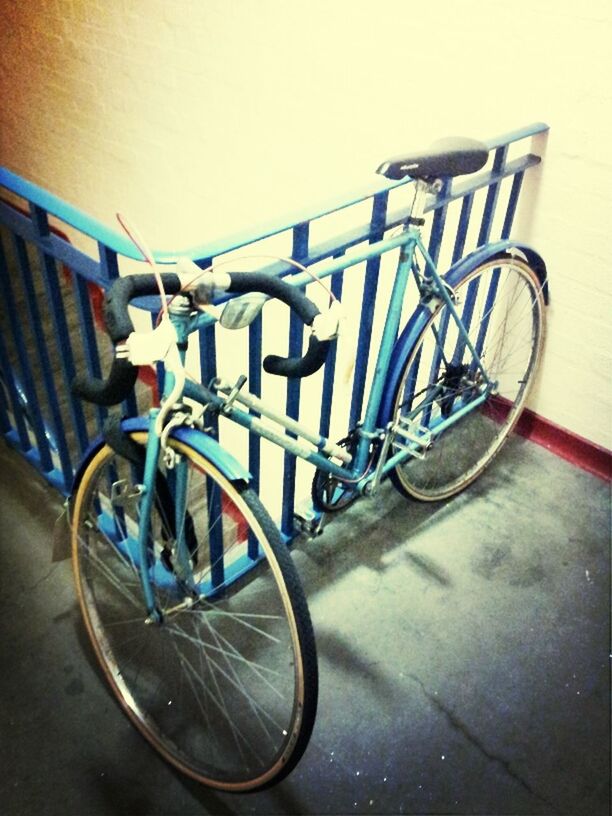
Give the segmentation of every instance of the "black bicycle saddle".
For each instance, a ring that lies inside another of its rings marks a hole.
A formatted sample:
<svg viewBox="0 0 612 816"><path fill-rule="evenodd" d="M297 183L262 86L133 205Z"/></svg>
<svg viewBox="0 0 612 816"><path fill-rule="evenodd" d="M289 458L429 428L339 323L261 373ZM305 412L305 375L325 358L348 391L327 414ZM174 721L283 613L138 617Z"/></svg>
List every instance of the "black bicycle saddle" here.
<svg viewBox="0 0 612 816"><path fill-rule="evenodd" d="M398 180L408 176L415 179L434 179L448 177L452 177L475 172L480 169L486 164L488 157L488 148L482 143L476 140L468 138L445 138L435 142L426 150L391 158L379 166L377 172L390 179Z"/></svg>

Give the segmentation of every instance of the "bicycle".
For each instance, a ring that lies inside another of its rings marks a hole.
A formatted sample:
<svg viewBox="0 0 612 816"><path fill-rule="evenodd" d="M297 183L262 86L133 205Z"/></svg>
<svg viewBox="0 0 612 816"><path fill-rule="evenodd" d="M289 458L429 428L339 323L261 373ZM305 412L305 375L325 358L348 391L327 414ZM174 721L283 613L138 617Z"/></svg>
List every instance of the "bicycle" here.
<svg viewBox="0 0 612 816"><path fill-rule="evenodd" d="M366 410L360 422L336 444L246 392L244 375L233 385L218 378L204 386L185 374L187 338L213 316L229 329L249 325L271 297L285 302L310 329L308 349L302 358L265 357L263 369L280 377L306 377L322 367L341 326L337 301L322 313L301 291L312 275L302 267L281 279L259 272L226 272L179 260L175 271L118 278L106 296L106 324L116 353L107 381L76 378L74 392L98 404L116 405L131 392L140 365L163 361L163 399L147 416L113 420L80 465L72 500L72 548L77 591L89 636L116 697L145 738L173 765L202 783L228 791L255 790L280 780L297 764L309 741L316 713L318 682L315 640L306 599L287 547L276 526L249 485L249 473L215 440L213 426L220 417L236 423L314 465L313 502L321 513L336 511L363 495L374 495L388 476L403 494L427 501L449 498L470 484L493 459L519 418L542 353L548 287L544 262L532 248L510 240L482 246L441 276L421 240L426 195L439 189L440 180L479 170L487 161L487 148L472 140L445 141L429 151L388 160L378 170L389 178L413 177L416 197L401 233L381 239L353 255L321 263L317 280L399 247L399 260ZM161 319L153 333L135 334L127 307L134 298L161 291ZM418 288L419 305L400 333L401 307L410 278ZM154 262L137 237L132 236L147 261Z"/></svg>

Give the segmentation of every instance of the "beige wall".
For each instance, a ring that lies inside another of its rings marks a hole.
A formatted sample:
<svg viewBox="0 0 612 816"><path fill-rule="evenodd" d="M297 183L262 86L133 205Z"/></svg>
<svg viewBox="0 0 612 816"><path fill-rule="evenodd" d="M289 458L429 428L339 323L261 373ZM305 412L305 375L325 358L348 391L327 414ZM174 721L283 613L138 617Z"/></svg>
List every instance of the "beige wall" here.
<svg viewBox="0 0 612 816"><path fill-rule="evenodd" d="M546 363L532 404L538 413L611 448L610 337L610 286L612 169L609 148L612 13L609 2L594 0L581 4L561 0L399 2L240 0L31 0L21 3L0 0L0 124L0 162L110 224L117 209L129 214L156 247L174 248L204 241L365 182L384 156L439 136L459 133L487 137L538 119L552 125L533 218L519 220L519 232L538 247L549 263L553 297Z"/></svg>

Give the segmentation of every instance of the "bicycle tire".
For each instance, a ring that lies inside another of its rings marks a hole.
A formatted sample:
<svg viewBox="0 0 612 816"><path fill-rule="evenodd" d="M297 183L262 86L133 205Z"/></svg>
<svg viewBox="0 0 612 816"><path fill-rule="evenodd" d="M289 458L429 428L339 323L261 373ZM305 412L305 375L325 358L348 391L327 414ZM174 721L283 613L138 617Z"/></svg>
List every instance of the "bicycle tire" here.
<svg viewBox="0 0 612 816"><path fill-rule="evenodd" d="M477 347L488 374L498 385L481 406L467 414L436 437L422 459L411 458L391 471L391 479L397 489L406 496L423 501L435 501L449 498L469 486L492 461L517 423L536 375L542 352L545 334L545 312L541 281L530 265L518 258L501 259L497 258L483 263L466 273L454 287L458 309L466 323L471 341ZM447 305L442 302L432 314L407 353L405 364L394 395L392 415L396 423L402 417L431 430L440 421L461 408L462 400L475 393L478 377L471 354L461 341Z"/></svg>
<svg viewBox="0 0 612 816"><path fill-rule="evenodd" d="M315 641L306 601L293 561L277 529L254 492L244 484L229 482L212 463L185 443L170 438L170 447L182 458L189 473L187 506L199 544L190 561L202 596L193 607L184 606L187 594L172 564L172 532L161 517L167 498L152 509L153 564L150 571L162 624L148 623L133 545L140 522L138 514L133 466L102 443L92 456L75 495L72 528L72 550L77 592L87 631L106 678L124 710L145 738L175 767L203 784L223 790L239 792L266 787L289 773L306 749L316 714L318 682ZM226 587L212 586L211 572L224 564ZM202 542L221 541L222 557L212 557ZM247 564L251 568L232 583L230 572ZM123 480L121 505L111 488ZM137 432L131 438L144 445L147 433ZM247 553L256 540L260 560ZM172 475L160 464L161 477L171 482Z"/></svg>

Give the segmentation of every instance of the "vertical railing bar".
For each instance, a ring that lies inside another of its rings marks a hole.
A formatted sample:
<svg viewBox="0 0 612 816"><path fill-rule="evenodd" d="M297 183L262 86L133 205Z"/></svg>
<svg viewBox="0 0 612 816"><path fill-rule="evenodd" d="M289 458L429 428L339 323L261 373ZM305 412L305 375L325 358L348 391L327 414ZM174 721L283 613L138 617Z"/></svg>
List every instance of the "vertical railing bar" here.
<svg viewBox="0 0 612 816"><path fill-rule="evenodd" d="M4 367L3 362L2 353L0 349L0 432L5 435L12 431L13 427L9 419L8 413L10 396L7 392L8 387L5 383Z"/></svg>
<svg viewBox="0 0 612 816"><path fill-rule="evenodd" d="M478 238L478 246L482 246L488 242L490 236L494 215L499 193L500 182L496 181L488 187ZM479 287L479 281L475 280L468 284L465 300L462 312L462 317L466 330L470 330L471 323ZM508 144L496 148L495 152L492 170L494 174L503 171L508 151ZM453 356L453 364L461 364L466 347L465 341L459 336Z"/></svg>
<svg viewBox="0 0 612 816"><path fill-rule="evenodd" d="M283 469L283 493L281 519L281 532L290 538L293 534L296 473L296 460L294 455L285 451ZM294 226L292 233L292 250L291 257L298 262L303 261L308 255L309 233L309 222L304 222ZM288 351L289 357L300 357L302 352L304 329L300 319L292 310L289 322L289 338ZM301 380L297 379L287 379L286 404L286 414L294 419L298 420L301 386Z"/></svg>
<svg viewBox="0 0 612 816"><path fill-rule="evenodd" d="M448 208L448 203L435 210L433 218L432 225L428 247L428 251L435 265L437 265L440 253L445 226ZM429 382L434 382L438 379L440 363L442 359L441 348L438 346L431 363ZM444 199L449 195L452 182L450 178L447 178L442 181L442 187L438 194L438 198ZM423 421L427 425L431 411L431 407L426 410ZM443 344L446 334L446 326L444 326L441 341ZM420 366L420 356L419 356L417 369L416 375Z"/></svg>
<svg viewBox="0 0 612 816"><path fill-rule="evenodd" d="M223 538L224 524L223 520L224 510L220 486L209 476L206 479L207 504L209 537L210 577L213 587L217 587L223 584L225 576L225 567L223 551Z"/></svg>
<svg viewBox="0 0 612 816"><path fill-rule="evenodd" d="M450 314L448 310L444 310L441 317L440 324L437 330L437 340L433 357L430 369L429 379L429 383L434 383L438 381L440 373L440 366L443 361L443 354L444 344L446 340L450 318ZM425 425L429 422L433 405L430 405L426 410L423 417L423 422Z"/></svg>
<svg viewBox="0 0 612 816"><path fill-rule="evenodd" d="M26 352L26 346L18 317L18 311L11 282L3 246L0 241L0 289L5 301L10 326L22 376L22 384L29 409L29 417L36 440L37 450L40 457L42 468L46 471L52 470L53 466L47 437L45 431L36 390L29 361ZM20 405L19 412L24 409ZM32 447L30 442L27 449Z"/></svg>
<svg viewBox="0 0 612 816"><path fill-rule="evenodd" d="M320 435L326 438L329 436L331 419L331 413L337 357L337 342L333 342L325 365L324 372L321 405L319 431ZM331 290L334 296L340 301L342 297L344 274L342 270L332 276L331 286ZM336 257L341 257L343 253L339 253Z"/></svg>
<svg viewBox="0 0 612 816"><path fill-rule="evenodd" d="M119 276L118 258L116 252L108 247L103 242L98 242L98 247L100 262L100 270L103 276L110 283Z"/></svg>
<svg viewBox="0 0 612 816"><path fill-rule="evenodd" d="M349 418L349 430L354 428L361 414L367 374L373 322L375 309L381 258L377 256L368 260L366 266L356 356L355 371ZM371 221L370 226L370 244L384 237L388 199L388 191L373 196Z"/></svg>
<svg viewBox="0 0 612 816"><path fill-rule="evenodd" d="M137 416L139 412L135 391L135 388L132 392L121 404L122 409L124 416Z"/></svg>
<svg viewBox="0 0 612 816"><path fill-rule="evenodd" d="M101 368L89 293L89 283L72 270L72 278L82 338L84 346L85 360L89 377L101 378ZM98 430L101 430L108 411L102 406L95 406L95 412Z"/></svg>
<svg viewBox="0 0 612 816"><path fill-rule="evenodd" d="M469 194L463 197L458 225L452 255L452 264L460 259L463 254L469 225L469 220L473 204L473 194ZM435 353L432 359L429 376L429 382L436 382L439 376L440 366L443 360L442 351L446 339L449 323L450 314L446 310L442 316L438 330L438 340ZM431 406L426 410L423 422L428 423L431 412ZM449 185L442 191L444 196L449 195ZM420 357L414 362L417 366L417 374L420 364ZM432 254L432 240L428 251ZM433 258L437 263L438 258L436 254Z"/></svg>
<svg viewBox="0 0 612 816"><path fill-rule="evenodd" d="M152 388L151 403L151 407L157 407L157 403L161 398L163 386L164 373L165 369L164 365L160 360L154 364L154 380L155 384ZM154 330L157 325L158 313L151 312L150 317L151 329ZM139 372L139 377L137 382L142 378L142 368Z"/></svg>
<svg viewBox="0 0 612 816"><path fill-rule="evenodd" d="M501 266L493 270L483 311L483 318L480 325L477 339L475 345L476 350L479 355L482 353L493 306L497 295L501 270Z"/></svg>
<svg viewBox="0 0 612 816"><path fill-rule="evenodd" d="M108 247L103 242L98 242L99 255L100 261L100 269L102 276L108 281L109 285L120 275L119 268L118 256L116 251ZM130 416L135 416L139 414L139 409L135 388L122 403L122 410L125 415Z"/></svg>
<svg viewBox="0 0 612 816"><path fill-rule="evenodd" d="M451 262L454 265L463 255L474 202L474 194L470 193L463 197L459 218ZM450 316L447 310L442 316L438 332L439 343L433 363L431 371L431 377L438 377L442 360L442 349L446 340Z"/></svg>
<svg viewBox="0 0 612 816"><path fill-rule="evenodd" d="M488 187L478 239L478 245L480 246L486 243L489 239L495 210L499 192L500 183L499 181L492 184ZM492 172L495 173L501 172L505 163L508 150L508 144L496 149L493 163Z"/></svg>
<svg viewBox="0 0 612 816"><path fill-rule="evenodd" d="M481 323L475 346L476 350L479 355L482 353L494 302L497 297L501 268L495 268L493 272L484 308L484 318ZM516 210L523 179L524 170L515 175L513 180L510 194L501 234L501 239L507 239L510 234Z"/></svg>
<svg viewBox="0 0 612 816"><path fill-rule="evenodd" d="M261 397L262 379L261 371L262 363L263 321L261 313L249 326L249 360L248 369L249 391L257 397ZM261 439L257 434L249 433L248 438L248 453L249 469L252 479L251 483L255 492L259 495L260 485L261 457ZM259 542L249 527L248 542L248 557L254 560L259 556Z"/></svg>
<svg viewBox="0 0 612 816"><path fill-rule="evenodd" d="M148 368L144 367L140 367L134 389L130 393L122 404L122 407L125 415L134 416L145 412L145 407L139 404L138 388L140 383L145 388L151 388L151 400L147 402L146 409L147 411L156 404L155 396L160 395L163 387L164 367L163 362L156 362L154 365L154 385L150 385L147 381L147 376ZM151 328L152 331L157 324L158 312L147 311Z"/></svg>
<svg viewBox="0 0 612 816"><path fill-rule="evenodd" d="M461 258L464 252L465 245L469 223L474 197L473 193L463 197L455 242L452 257L453 264Z"/></svg>
<svg viewBox="0 0 612 816"><path fill-rule="evenodd" d="M208 385L217 375L217 362L215 324L211 324L200 330L198 338L198 343L200 359L200 371L201 381L204 385ZM212 258L207 258L202 260L198 265L205 269L212 265ZM218 419L212 416L211 423L214 434L218 436Z"/></svg>
<svg viewBox="0 0 612 816"><path fill-rule="evenodd" d="M249 326L249 363L248 367L249 391L257 397L261 398L262 378L261 371L262 365L263 321L261 313ZM249 434L249 470L252 476L253 487L258 493L260 482L260 460L261 438L256 434Z"/></svg>
<svg viewBox="0 0 612 816"><path fill-rule="evenodd" d="M216 484L211 478L207 477L206 482L209 541L209 555L211 567L211 580L213 587L219 586L223 583L225 575L225 566L223 554L224 520L220 490ZM212 324L200 329L198 337L198 345L200 360L200 373L201 381L206 385L217 376L216 329L216 324ZM219 426L217 417L213 416L208 419L214 437L219 437ZM212 265L212 258L202 259L199 265L203 268L207 268ZM221 522L217 523L220 518Z"/></svg>
<svg viewBox="0 0 612 816"><path fill-rule="evenodd" d="M71 417L75 429L77 441L81 452L85 452L87 445L87 435L83 409L79 401L72 394L71 385L76 373L74 358L57 271L55 258L39 247L39 254L45 287L47 299L51 307L51 314L55 335L56 345L60 359L60 368ZM39 237L43 238L49 234L49 228L47 215L45 211L31 203L30 207L33 221ZM65 487L70 489L70 480Z"/></svg>
<svg viewBox="0 0 612 816"><path fill-rule="evenodd" d="M10 401L15 422L16 429L22 451L26 453L32 449L32 446L23 415L16 384L13 375L13 370L10 361L8 351L5 345L2 333L0 333L0 369L2 370L5 385L8 391L8 397ZM10 428L10 421L7 415L7 420Z"/></svg>
<svg viewBox="0 0 612 816"><path fill-rule="evenodd" d="M516 211L519 197L524 175L524 171L520 171L514 176L504 221L502 228L501 237L503 239L509 238Z"/></svg>
<svg viewBox="0 0 612 816"><path fill-rule="evenodd" d="M404 396L403 403L409 402L411 407L414 396L414 391L420 369L422 354L422 346L418 350L410 368L410 372L406 379L408 386L404 391L404 394L409 393L408 401ZM420 277L420 270L415 256L412 263L411 271L417 285L419 285Z"/></svg>
<svg viewBox="0 0 612 816"><path fill-rule="evenodd" d="M444 204L443 206L436 209L433 216L432 225L428 247L428 251L435 264L437 264L440 252L444 230L445 228L448 204ZM450 194L451 180L447 178L442 181L442 187L437 197L443 199Z"/></svg>
<svg viewBox="0 0 612 816"><path fill-rule="evenodd" d="M29 259L25 242L21 237L14 235L14 244L23 283L29 322L34 338L37 355L40 363L43 383L47 397L58 455L60 459L63 474L67 486L72 478L72 469L64 425L47 345L47 341L43 331L40 311ZM46 424L39 405L38 409L44 426ZM48 439L45 433L46 448L48 448Z"/></svg>
<svg viewBox="0 0 612 816"><path fill-rule="evenodd" d="M50 229L48 221L48 213L42 208L30 203L29 205L30 217L32 221L35 233L40 239L50 235Z"/></svg>
<svg viewBox="0 0 612 816"><path fill-rule="evenodd" d="M119 265L117 252L106 245L102 242L98 242L98 248L100 263L100 268L101 276L107 280L109 285L119 276ZM138 415L139 411L135 390L121 403L121 409L125 415L130 416Z"/></svg>

